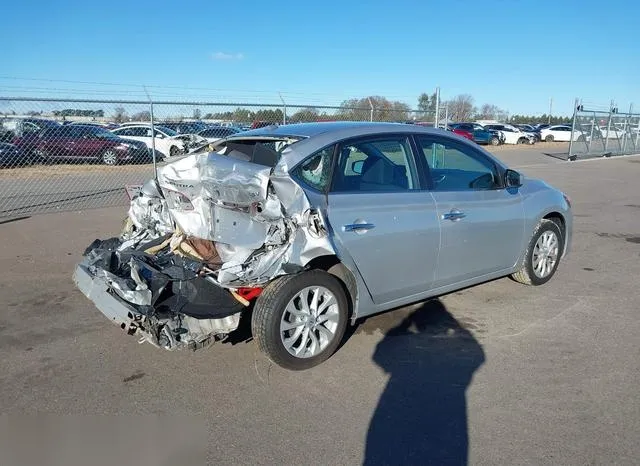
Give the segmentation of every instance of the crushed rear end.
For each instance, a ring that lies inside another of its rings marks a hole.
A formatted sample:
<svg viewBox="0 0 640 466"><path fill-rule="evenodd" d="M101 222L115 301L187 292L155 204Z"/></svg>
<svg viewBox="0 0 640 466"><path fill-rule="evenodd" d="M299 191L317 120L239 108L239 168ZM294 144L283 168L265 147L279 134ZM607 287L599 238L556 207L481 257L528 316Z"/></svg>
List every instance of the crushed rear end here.
<svg viewBox="0 0 640 466"><path fill-rule="evenodd" d="M241 316L267 283L278 276L301 271L315 257L334 253L321 213L312 207L300 186L289 175L285 156L295 139L280 138L272 140L227 140L216 147L216 152L193 154L159 168L157 180L148 181L132 199L124 229L119 237L93 241L73 274L76 285L104 315L131 335L136 335L157 346L168 349L197 349L223 339L238 328Z"/></svg>

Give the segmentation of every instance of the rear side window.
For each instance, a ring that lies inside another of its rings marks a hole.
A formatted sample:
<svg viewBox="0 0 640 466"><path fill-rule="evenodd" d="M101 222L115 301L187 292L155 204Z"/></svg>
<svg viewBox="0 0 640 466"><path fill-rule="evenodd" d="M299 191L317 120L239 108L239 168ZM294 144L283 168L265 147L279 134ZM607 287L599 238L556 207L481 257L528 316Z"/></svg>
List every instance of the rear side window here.
<svg viewBox="0 0 640 466"><path fill-rule="evenodd" d="M352 143L346 143L341 146L333 183L332 191L337 192L399 192L419 189L412 158L411 146L407 137L403 136L393 136L383 139L359 140Z"/></svg>
<svg viewBox="0 0 640 466"><path fill-rule="evenodd" d="M324 192L327 190L331 176L332 159L335 148L333 145L320 151L308 158L294 170L294 176L308 186L319 191Z"/></svg>

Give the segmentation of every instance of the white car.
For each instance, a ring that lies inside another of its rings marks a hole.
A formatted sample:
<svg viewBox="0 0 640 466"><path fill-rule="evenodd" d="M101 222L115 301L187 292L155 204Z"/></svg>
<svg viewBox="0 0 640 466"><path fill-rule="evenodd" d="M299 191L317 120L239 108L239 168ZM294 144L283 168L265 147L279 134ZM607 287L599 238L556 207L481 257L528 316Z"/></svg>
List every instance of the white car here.
<svg viewBox="0 0 640 466"><path fill-rule="evenodd" d="M502 132L504 136L504 144L534 144L536 139L534 134L525 132L511 125L507 124L488 124L483 126L487 129L498 130Z"/></svg>
<svg viewBox="0 0 640 466"><path fill-rule="evenodd" d="M155 139L155 150L164 158L173 157L187 152L184 139L172 130L161 126L155 126L155 137L156 138L152 138L151 126L147 124L141 124L137 125L128 125L112 130L113 133L124 139L130 139L144 142L148 148L152 148L152 141Z"/></svg>
<svg viewBox="0 0 640 466"><path fill-rule="evenodd" d="M601 136L604 140L608 135L608 139L622 139L626 133L626 132L619 128L612 126L609 130L605 125L599 128Z"/></svg>
<svg viewBox="0 0 640 466"><path fill-rule="evenodd" d="M566 142L571 141L572 127L565 125L554 125L541 130L541 138L543 141L550 142L557 141ZM582 141L586 139L590 139L588 135L584 135L579 131L574 132L573 141Z"/></svg>
<svg viewBox="0 0 640 466"><path fill-rule="evenodd" d="M205 139L209 142L214 142L220 139L225 138L238 133L240 130L233 127L212 126L199 132L197 135Z"/></svg>

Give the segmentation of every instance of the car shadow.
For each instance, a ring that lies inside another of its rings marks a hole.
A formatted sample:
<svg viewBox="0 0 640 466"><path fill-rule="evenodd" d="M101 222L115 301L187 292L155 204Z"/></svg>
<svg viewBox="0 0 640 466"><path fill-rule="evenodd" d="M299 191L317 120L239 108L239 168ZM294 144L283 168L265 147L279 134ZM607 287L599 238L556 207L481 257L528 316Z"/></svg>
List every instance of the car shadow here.
<svg viewBox="0 0 640 466"><path fill-rule="evenodd" d="M484 353L481 346L469 331L462 326L447 310L441 300L431 300L423 304L404 318L399 324L387 329L384 337L377 346L372 360L389 375L389 380L381 396L369 426L364 461L364 465L389 464L414 464L459 465L467 464L468 446L466 392L474 373L484 363ZM381 318L377 315L371 321ZM363 325L371 325L366 320Z"/></svg>

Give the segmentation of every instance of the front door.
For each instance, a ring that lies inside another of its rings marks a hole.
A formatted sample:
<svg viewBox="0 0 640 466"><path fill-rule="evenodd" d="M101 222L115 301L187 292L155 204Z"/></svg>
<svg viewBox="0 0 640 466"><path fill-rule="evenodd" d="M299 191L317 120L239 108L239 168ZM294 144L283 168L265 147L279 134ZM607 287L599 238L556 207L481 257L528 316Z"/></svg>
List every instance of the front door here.
<svg viewBox="0 0 640 466"><path fill-rule="evenodd" d="M331 190L328 197L328 220L339 250L348 253L355 263L375 303L382 304L427 291L433 284L440 240L439 224L435 204L429 192L420 185L409 137L405 135L358 139L346 142L338 147L338 157L333 174Z"/></svg>
<svg viewBox="0 0 640 466"><path fill-rule="evenodd" d="M441 227L440 253L434 287L440 287L508 269L514 266L524 248L524 211L521 196L516 188L506 189L502 187L502 181L496 164L480 150L447 137L437 136L418 136L417 144L427 165L432 185L432 193Z"/></svg>

